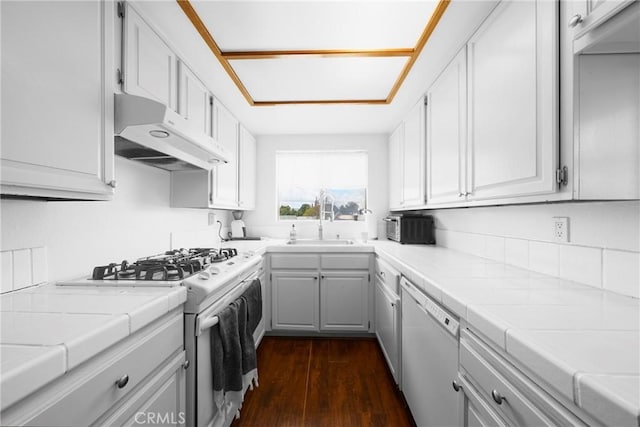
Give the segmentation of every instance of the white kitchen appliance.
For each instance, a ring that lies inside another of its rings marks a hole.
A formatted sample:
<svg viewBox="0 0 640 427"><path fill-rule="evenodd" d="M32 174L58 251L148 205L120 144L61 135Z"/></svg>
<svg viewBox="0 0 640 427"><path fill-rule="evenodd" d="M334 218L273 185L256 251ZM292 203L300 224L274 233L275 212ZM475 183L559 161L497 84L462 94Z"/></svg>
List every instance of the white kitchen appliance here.
<svg viewBox="0 0 640 427"><path fill-rule="evenodd" d="M402 320L402 389L416 424L425 427L458 426L458 396L451 384L457 378L458 364L458 338L459 322L403 276L401 280Z"/></svg>
<svg viewBox="0 0 640 427"><path fill-rule="evenodd" d="M246 227L244 221L242 221L244 211L231 211L234 219L231 223L231 239L244 239L246 236Z"/></svg>

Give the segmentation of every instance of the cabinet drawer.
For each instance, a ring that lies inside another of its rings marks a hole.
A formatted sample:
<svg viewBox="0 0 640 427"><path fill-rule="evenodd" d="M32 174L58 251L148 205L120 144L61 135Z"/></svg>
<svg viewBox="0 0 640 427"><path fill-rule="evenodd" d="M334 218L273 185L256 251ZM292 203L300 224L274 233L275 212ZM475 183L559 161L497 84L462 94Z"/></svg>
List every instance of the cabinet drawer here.
<svg viewBox="0 0 640 427"><path fill-rule="evenodd" d="M320 265L319 255L315 254L273 254L270 256L271 262L271 269L318 269Z"/></svg>
<svg viewBox="0 0 640 427"><path fill-rule="evenodd" d="M85 374L51 406L27 422L27 424L44 426L89 425L139 385L171 355L183 347L183 317L181 312L159 327L144 335L96 366L87 365L76 368L86 370ZM116 382L122 379L128 374L128 381L122 381L123 386L119 388Z"/></svg>
<svg viewBox="0 0 640 427"><path fill-rule="evenodd" d="M96 426L127 426L143 424L151 424L160 417L170 424L183 426L185 422L184 406L185 394L184 365L186 358L186 352L182 352L172 358L159 372L154 375L138 390L126 399L124 403L113 411L109 413L107 417L102 418L95 423ZM159 402L164 404L161 408L155 407ZM159 425L162 421L156 421Z"/></svg>
<svg viewBox="0 0 640 427"><path fill-rule="evenodd" d="M369 270L369 262L370 256L365 254L323 254L321 257L321 269L350 269Z"/></svg>
<svg viewBox="0 0 640 427"><path fill-rule="evenodd" d="M478 389L491 406L495 410L518 425L576 426L584 424L545 392L493 351L467 332L463 332L460 344L460 365L465 375ZM499 396L493 396L498 393L505 399L498 405Z"/></svg>
<svg viewBox="0 0 640 427"><path fill-rule="evenodd" d="M472 349L463 340L460 347L460 363L468 375L470 381L478 386L481 393L494 409L499 411L518 425L540 425L551 426L554 424L549 420L538 410L533 405ZM505 399L499 404L495 401L498 392Z"/></svg>
<svg viewBox="0 0 640 427"><path fill-rule="evenodd" d="M376 275L381 278L381 279L387 287L397 294L399 294L399 281L400 273L393 268L386 262L380 258L376 258L375 268L376 270Z"/></svg>

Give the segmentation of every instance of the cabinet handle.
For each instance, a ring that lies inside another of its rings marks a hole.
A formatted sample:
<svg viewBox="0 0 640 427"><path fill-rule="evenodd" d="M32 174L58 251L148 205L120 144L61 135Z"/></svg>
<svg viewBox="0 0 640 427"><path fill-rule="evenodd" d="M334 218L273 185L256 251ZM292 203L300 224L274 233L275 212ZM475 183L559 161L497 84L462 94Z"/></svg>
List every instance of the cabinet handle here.
<svg viewBox="0 0 640 427"><path fill-rule="evenodd" d="M570 28L574 28L579 24L583 22L583 18L581 14L575 14L570 20L568 24L568 25Z"/></svg>
<svg viewBox="0 0 640 427"><path fill-rule="evenodd" d="M465 194L466 193L459 192L458 197L463 197Z"/></svg>
<svg viewBox="0 0 640 427"><path fill-rule="evenodd" d="M384 279L385 275L385 272L384 271L380 271L381 278L382 276Z"/></svg>
<svg viewBox="0 0 640 427"><path fill-rule="evenodd" d="M184 370L187 370L188 369L190 365L190 361L189 360L185 360L182 366Z"/></svg>
<svg viewBox="0 0 640 427"><path fill-rule="evenodd" d="M453 380L452 385L453 389L457 392L458 392L463 388L462 385L458 384L457 380Z"/></svg>
<svg viewBox="0 0 640 427"><path fill-rule="evenodd" d="M129 381L129 376L126 374L119 379L115 382L116 386L120 389L124 388L128 383Z"/></svg>
<svg viewBox="0 0 640 427"><path fill-rule="evenodd" d="M504 400L506 400L507 399L498 392L498 391L494 389L491 393L493 400L499 405L501 405Z"/></svg>
<svg viewBox="0 0 640 427"><path fill-rule="evenodd" d="M111 187L115 189L117 185L117 184L116 180L112 180L107 184Z"/></svg>

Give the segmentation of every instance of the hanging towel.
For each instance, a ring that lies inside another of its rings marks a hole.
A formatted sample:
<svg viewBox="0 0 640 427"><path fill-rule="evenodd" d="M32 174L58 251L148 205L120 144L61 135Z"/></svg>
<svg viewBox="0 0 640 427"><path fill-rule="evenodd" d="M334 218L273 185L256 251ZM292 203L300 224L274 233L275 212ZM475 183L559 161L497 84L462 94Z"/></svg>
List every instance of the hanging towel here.
<svg viewBox="0 0 640 427"><path fill-rule="evenodd" d="M255 345L252 332L248 327L248 318L247 303L243 293L243 296L234 301L233 305L237 308L238 316L238 326L242 359L242 375L243 389L249 388L253 389L253 387L258 385L257 368L257 361Z"/></svg>
<svg viewBox="0 0 640 427"><path fill-rule="evenodd" d="M252 280L252 282L244 292L242 297L244 297L247 303L248 321L248 327L250 334L254 333L262 317L262 303L261 284L259 279Z"/></svg>
<svg viewBox="0 0 640 427"><path fill-rule="evenodd" d="M211 357L213 381L214 401L218 411L223 411L234 402L240 405L242 401L243 389L242 360L242 354L238 324L238 311L236 305L231 304L218 314L219 322L211 328Z"/></svg>

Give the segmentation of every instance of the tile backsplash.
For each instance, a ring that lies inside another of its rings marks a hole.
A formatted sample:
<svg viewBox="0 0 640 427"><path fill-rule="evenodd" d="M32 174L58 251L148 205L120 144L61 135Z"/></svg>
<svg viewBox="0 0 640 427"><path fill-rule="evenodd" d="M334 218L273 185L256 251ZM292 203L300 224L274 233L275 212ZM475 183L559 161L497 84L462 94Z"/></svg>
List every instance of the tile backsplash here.
<svg viewBox="0 0 640 427"><path fill-rule="evenodd" d="M47 281L47 260L45 247L28 248L2 251L0 252L1 264L1 293L13 291L21 289Z"/></svg>
<svg viewBox="0 0 640 427"><path fill-rule="evenodd" d="M548 242L442 229L436 229L436 240L438 245L463 252L524 268L541 273L573 281L640 299L640 252Z"/></svg>

